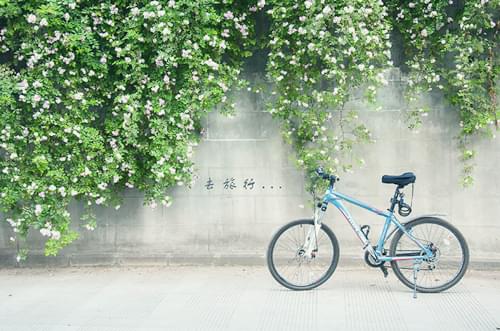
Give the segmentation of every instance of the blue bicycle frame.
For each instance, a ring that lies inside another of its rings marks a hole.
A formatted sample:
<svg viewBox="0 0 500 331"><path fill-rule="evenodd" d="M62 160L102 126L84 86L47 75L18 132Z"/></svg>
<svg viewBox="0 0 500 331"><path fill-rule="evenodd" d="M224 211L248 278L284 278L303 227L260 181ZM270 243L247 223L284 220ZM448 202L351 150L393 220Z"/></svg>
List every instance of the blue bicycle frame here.
<svg viewBox="0 0 500 331"><path fill-rule="evenodd" d="M385 211L380 210L334 190L333 185L325 192L321 206L316 210L315 223L318 229L320 225L328 204L331 203L339 210L349 223L363 244L363 249L368 251L377 261L415 260L422 260L433 256L431 250L420 242L409 232L405 228L397 219L394 214L394 202L389 210ZM360 226L356 223L348 210L344 205L342 201L346 201L352 204L367 210L380 216L385 217L385 222L382 231L375 249L374 250L369 240L362 231ZM384 245L391 223L393 224L414 242L426 254L407 256L388 256L383 254Z"/></svg>

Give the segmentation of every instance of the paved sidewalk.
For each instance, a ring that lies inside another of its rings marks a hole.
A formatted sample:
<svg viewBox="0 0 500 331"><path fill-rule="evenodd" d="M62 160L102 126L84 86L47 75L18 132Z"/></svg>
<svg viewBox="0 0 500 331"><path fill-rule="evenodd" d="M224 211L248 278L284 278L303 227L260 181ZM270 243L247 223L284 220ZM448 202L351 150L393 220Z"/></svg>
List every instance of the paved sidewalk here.
<svg viewBox="0 0 500 331"><path fill-rule="evenodd" d="M413 299L410 290L399 283L392 272L386 280L378 269L340 267L329 281L318 289L305 292L295 292L281 288L263 267L123 267L119 268L69 268L49 270L43 269L0 269L0 331L97 330L101 331L156 330L274 330L441 330L500 330L500 285L498 272L470 271L458 286L442 294L419 294L418 299Z"/></svg>

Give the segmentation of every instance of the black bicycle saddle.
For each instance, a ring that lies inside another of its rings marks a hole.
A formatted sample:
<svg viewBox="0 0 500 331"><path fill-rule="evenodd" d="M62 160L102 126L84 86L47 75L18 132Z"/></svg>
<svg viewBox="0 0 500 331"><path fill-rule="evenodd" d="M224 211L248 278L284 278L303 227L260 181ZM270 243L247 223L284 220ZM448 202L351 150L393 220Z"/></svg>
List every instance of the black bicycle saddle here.
<svg viewBox="0 0 500 331"><path fill-rule="evenodd" d="M406 172L398 176L387 175L383 175L382 178L382 183L395 184L396 184L401 187L403 187L407 185L416 181L416 177L414 173L410 172Z"/></svg>

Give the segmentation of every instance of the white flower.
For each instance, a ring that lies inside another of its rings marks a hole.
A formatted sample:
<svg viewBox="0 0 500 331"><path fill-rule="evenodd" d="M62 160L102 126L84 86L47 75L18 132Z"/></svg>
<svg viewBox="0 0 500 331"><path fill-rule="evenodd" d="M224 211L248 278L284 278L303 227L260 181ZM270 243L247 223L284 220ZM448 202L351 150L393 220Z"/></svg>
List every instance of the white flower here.
<svg viewBox="0 0 500 331"><path fill-rule="evenodd" d="M218 64L211 59L207 60L204 63L208 66L214 70L218 70L219 66L219 64Z"/></svg>
<svg viewBox="0 0 500 331"><path fill-rule="evenodd" d="M105 202L106 199L103 197L99 197L101 198L96 199L96 201L95 201L97 205L99 205Z"/></svg>
<svg viewBox="0 0 500 331"><path fill-rule="evenodd" d="M139 15L140 11L137 7L133 7L131 10L131 14L134 16L135 16Z"/></svg>
<svg viewBox="0 0 500 331"><path fill-rule="evenodd" d="M168 85L170 83L170 79L168 75L166 75L168 74L164 75L163 79L164 83Z"/></svg>
<svg viewBox="0 0 500 331"><path fill-rule="evenodd" d="M29 86L28 82L25 80L24 80L19 83L18 84L18 89L22 91L26 90Z"/></svg>
<svg viewBox="0 0 500 331"><path fill-rule="evenodd" d="M229 20L233 19L234 17L233 13L231 11L227 11L224 15L225 18Z"/></svg>
<svg viewBox="0 0 500 331"><path fill-rule="evenodd" d="M10 159L14 160L15 159L18 157L17 153L14 152L10 154Z"/></svg>
<svg viewBox="0 0 500 331"><path fill-rule="evenodd" d="M40 22L39 24L41 27L48 26L48 22L44 17Z"/></svg>
<svg viewBox="0 0 500 331"><path fill-rule="evenodd" d="M37 94L33 96L33 101L37 103L38 102L41 100L41 96Z"/></svg>
<svg viewBox="0 0 500 331"><path fill-rule="evenodd" d="M99 189L101 190L105 190L107 187L108 186L107 183L100 183L98 186Z"/></svg>
<svg viewBox="0 0 500 331"><path fill-rule="evenodd" d="M85 224L85 228L90 231L96 230L95 229L95 227L90 224Z"/></svg>
<svg viewBox="0 0 500 331"><path fill-rule="evenodd" d="M36 23L37 17L33 14L29 14L31 15L28 15L27 19L28 23L32 24Z"/></svg>
<svg viewBox="0 0 500 331"><path fill-rule="evenodd" d="M106 57L104 56L103 55L100 59L100 63L105 64L107 61Z"/></svg>
<svg viewBox="0 0 500 331"><path fill-rule="evenodd" d="M56 186L54 185L50 185L48 189L52 192L56 190Z"/></svg>
<svg viewBox="0 0 500 331"><path fill-rule="evenodd" d="M421 34L422 38L423 36L424 38L428 36L428 33L426 29L423 29L420 34Z"/></svg>
<svg viewBox="0 0 500 331"><path fill-rule="evenodd" d="M261 10L265 5L265 0L259 0L257 4L257 5Z"/></svg>
<svg viewBox="0 0 500 331"><path fill-rule="evenodd" d="M161 200L162 205L166 206L167 207L171 206L172 202L171 197L169 196L165 196L165 198Z"/></svg>
<svg viewBox="0 0 500 331"><path fill-rule="evenodd" d="M58 231L55 230L51 231L51 238L55 240L59 240L61 237L61 233Z"/></svg>
<svg viewBox="0 0 500 331"><path fill-rule="evenodd" d="M74 94L73 97L76 100L82 100L83 98L83 94L82 92L78 92Z"/></svg>
<svg viewBox="0 0 500 331"><path fill-rule="evenodd" d="M415 3L411 2L408 4L409 8L414 8L415 7Z"/></svg>
<svg viewBox="0 0 500 331"><path fill-rule="evenodd" d="M42 228L41 227L40 232L43 236L50 236L52 231L50 229L46 228Z"/></svg>
<svg viewBox="0 0 500 331"><path fill-rule="evenodd" d="M365 69L365 65L363 64L359 64L358 67L359 70L362 71Z"/></svg>
<svg viewBox="0 0 500 331"><path fill-rule="evenodd" d="M115 5L111 5L110 8L110 13L113 14L113 15L118 13L118 9Z"/></svg>
<svg viewBox="0 0 500 331"><path fill-rule="evenodd" d="M313 2L308 0L304 2L304 4L307 10L308 9L313 5Z"/></svg>
<svg viewBox="0 0 500 331"><path fill-rule="evenodd" d="M93 173L87 168L89 167L85 167L84 172L80 175L84 177L91 175Z"/></svg>
<svg viewBox="0 0 500 331"><path fill-rule="evenodd" d="M120 103L127 103L129 99L129 96L128 95L124 95L120 97L119 100Z"/></svg>
<svg viewBox="0 0 500 331"><path fill-rule="evenodd" d="M37 204L35 207L35 215L39 216L42 212L43 209L41 205Z"/></svg>
<svg viewBox="0 0 500 331"><path fill-rule="evenodd" d="M168 7L172 8L173 7L175 6L176 2L174 0L170 0L168 3Z"/></svg>
<svg viewBox="0 0 500 331"><path fill-rule="evenodd" d="M65 13L63 16L66 21L69 21L70 17L69 13Z"/></svg>

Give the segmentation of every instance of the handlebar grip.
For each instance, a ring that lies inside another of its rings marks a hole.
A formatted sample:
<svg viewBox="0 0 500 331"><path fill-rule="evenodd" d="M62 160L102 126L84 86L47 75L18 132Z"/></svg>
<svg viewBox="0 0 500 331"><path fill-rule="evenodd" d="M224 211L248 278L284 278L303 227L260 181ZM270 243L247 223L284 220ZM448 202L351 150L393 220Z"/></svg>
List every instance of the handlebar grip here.
<svg viewBox="0 0 500 331"><path fill-rule="evenodd" d="M319 176L322 176L324 173L324 169L322 167L318 167L315 171Z"/></svg>

